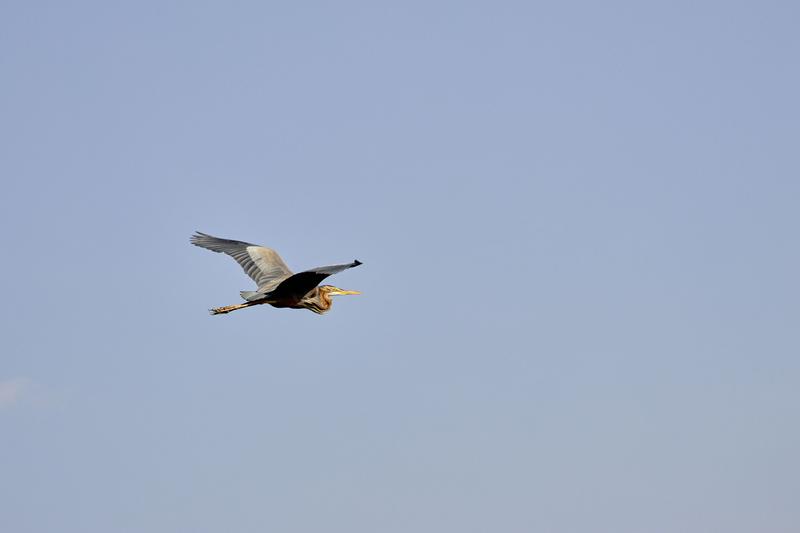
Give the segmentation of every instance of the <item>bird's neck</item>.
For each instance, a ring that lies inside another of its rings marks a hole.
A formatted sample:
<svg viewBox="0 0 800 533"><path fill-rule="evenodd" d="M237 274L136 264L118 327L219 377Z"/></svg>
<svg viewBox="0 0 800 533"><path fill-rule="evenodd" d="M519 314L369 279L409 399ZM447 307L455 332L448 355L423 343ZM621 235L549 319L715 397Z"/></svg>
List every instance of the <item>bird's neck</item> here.
<svg viewBox="0 0 800 533"><path fill-rule="evenodd" d="M323 314L331 308L332 304L332 297L326 292L318 287L314 289L314 295L307 300L307 308L319 314Z"/></svg>

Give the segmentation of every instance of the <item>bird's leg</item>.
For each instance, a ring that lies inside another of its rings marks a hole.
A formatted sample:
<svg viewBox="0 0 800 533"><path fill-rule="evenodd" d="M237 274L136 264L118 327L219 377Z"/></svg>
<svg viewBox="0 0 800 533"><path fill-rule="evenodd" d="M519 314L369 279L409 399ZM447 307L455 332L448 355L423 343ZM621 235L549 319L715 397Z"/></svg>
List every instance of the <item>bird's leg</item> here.
<svg viewBox="0 0 800 533"><path fill-rule="evenodd" d="M225 306L223 307L213 308L209 310L212 315L223 314L228 313L232 311L256 305L264 302L245 302L247 303Z"/></svg>

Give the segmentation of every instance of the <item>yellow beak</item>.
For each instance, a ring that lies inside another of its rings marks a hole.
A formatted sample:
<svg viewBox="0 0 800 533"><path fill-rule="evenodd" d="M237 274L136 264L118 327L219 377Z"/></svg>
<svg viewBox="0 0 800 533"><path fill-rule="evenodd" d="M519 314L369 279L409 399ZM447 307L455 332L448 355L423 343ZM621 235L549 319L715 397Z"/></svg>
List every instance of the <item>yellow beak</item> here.
<svg viewBox="0 0 800 533"><path fill-rule="evenodd" d="M352 290L335 289L335 290L330 291L329 295L356 295L361 294L361 292Z"/></svg>

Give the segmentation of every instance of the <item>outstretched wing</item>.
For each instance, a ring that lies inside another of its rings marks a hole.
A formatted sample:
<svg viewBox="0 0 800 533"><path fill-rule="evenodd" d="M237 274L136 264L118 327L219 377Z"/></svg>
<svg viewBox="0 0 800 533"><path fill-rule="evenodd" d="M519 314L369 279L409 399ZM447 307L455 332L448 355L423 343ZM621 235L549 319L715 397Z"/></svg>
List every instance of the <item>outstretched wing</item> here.
<svg viewBox="0 0 800 533"><path fill-rule="evenodd" d="M327 277L347 269L361 265L361 261L355 260L352 263L320 267L308 270L292 275L284 280L271 292L270 297L275 297L279 298L292 296L301 297L305 295L314 288Z"/></svg>
<svg viewBox="0 0 800 533"><path fill-rule="evenodd" d="M272 249L244 242L214 237L197 231L191 238L190 242L195 245L215 252L224 253L234 258L244 270L246 274L256 282L260 292L267 292L273 289L292 275L291 271L276 252Z"/></svg>

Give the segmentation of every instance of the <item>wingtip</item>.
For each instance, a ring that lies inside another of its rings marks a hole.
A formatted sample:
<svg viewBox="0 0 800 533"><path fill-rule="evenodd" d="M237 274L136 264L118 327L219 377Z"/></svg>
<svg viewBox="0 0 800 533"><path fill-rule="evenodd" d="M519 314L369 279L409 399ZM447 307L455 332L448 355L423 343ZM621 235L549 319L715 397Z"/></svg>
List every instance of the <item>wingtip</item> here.
<svg viewBox="0 0 800 533"><path fill-rule="evenodd" d="M211 236L195 229L195 233L190 237L190 243L198 246L203 247L201 243L202 240L211 237Z"/></svg>
<svg viewBox="0 0 800 533"><path fill-rule="evenodd" d="M354 266L358 266L363 264L363 263L356 259L355 261L354 259Z"/></svg>

